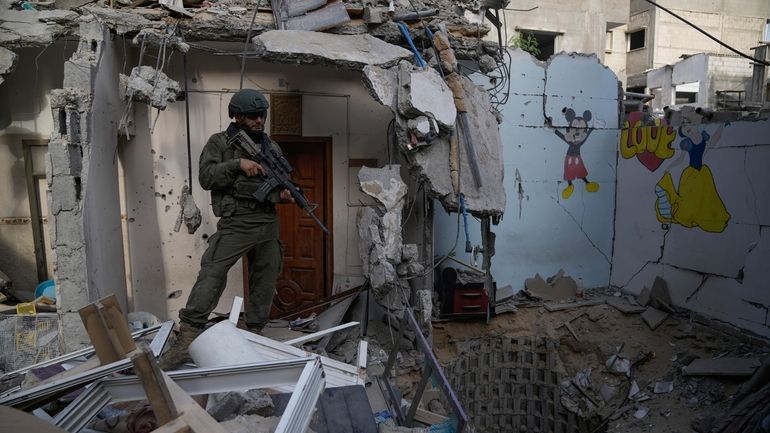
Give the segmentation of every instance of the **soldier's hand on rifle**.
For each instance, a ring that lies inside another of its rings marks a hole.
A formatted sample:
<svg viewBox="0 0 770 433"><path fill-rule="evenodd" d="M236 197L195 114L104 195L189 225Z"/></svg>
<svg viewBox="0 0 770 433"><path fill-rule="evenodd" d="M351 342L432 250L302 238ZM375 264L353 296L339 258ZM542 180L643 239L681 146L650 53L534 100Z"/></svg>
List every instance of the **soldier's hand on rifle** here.
<svg viewBox="0 0 770 433"><path fill-rule="evenodd" d="M280 193L280 198L282 202L295 202L294 198L292 197L291 192L287 189L283 189Z"/></svg>
<svg viewBox="0 0 770 433"><path fill-rule="evenodd" d="M252 177L259 175L265 176L265 172L262 166L258 163L254 161L244 158L240 158L240 166L241 170L245 172L247 176Z"/></svg>

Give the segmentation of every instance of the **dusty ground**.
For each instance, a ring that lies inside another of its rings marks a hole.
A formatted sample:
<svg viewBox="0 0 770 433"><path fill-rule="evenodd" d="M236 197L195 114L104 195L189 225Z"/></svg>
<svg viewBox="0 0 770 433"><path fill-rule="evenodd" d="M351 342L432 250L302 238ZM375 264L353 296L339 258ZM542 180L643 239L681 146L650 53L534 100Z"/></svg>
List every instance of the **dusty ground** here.
<svg viewBox="0 0 770 433"><path fill-rule="evenodd" d="M718 416L728 408L731 396L739 384L749 378L695 378L681 376L682 360L687 364L692 357L709 358L728 356L763 358L768 352L767 345L754 339L743 339L691 321L687 318L671 316L655 331L650 330L638 314L625 315L607 304L552 313L536 306L496 316L487 324L483 321L462 321L434 323L434 347L441 363L450 363L456 355L456 342L491 336L545 336L560 340L559 351L566 379L573 378L581 369L592 368L591 374L593 395L602 401L599 391L603 382L617 386L617 396L609 400L601 411L605 416L614 413L618 418L608 423L608 432L692 432L691 424L697 417ZM625 377L608 373L604 363L623 344L621 353L633 362L652 351L653 357L633 368L633 377L641 390L650 396L649 400L638 402L627 400L630 380ZM674 379L674 391L667 393L655 394L652 389L657 381ZM570 324L580 340L576 340L561 324L577 316ZM639 407L648 407L649 412L643 419L637 419L633 415ZM626 407L626 411L619 415L617 408Z"/></svg>

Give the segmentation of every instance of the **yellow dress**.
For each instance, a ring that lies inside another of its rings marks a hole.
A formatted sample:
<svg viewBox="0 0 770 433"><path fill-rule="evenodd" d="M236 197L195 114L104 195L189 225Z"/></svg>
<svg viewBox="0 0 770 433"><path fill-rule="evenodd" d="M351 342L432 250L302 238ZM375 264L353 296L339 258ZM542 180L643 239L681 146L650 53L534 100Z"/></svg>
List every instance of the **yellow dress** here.
<svg viewBox="0 0 770 433"><path fill-rule="evenodd" d="M683 138L679 145L682 150L687 151L690 159L688 167L684 169L680 177L678 190L674 188L673 179L668 171L655 186L655 192L658 197L655 204L657 219L664 223L676 223L689 228L698 227L708 232L722 232L726 227L730 217L717 191L713 176L708 166L703 163L703 157L707 143L711 137L707 132L701 131L700 143L695 144L691 138L685 137L679 130Z"/></svg>

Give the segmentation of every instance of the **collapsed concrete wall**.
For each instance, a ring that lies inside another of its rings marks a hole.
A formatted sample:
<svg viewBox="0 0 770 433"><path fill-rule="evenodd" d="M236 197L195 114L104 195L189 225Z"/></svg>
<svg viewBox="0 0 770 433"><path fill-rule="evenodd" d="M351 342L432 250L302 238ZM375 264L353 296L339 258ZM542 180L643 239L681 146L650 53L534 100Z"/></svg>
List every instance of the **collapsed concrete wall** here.
<svg viewBox="0 0 770 433"><path fill-rule="evenodd" d="M605 286L609 283L613 217L615 202L615 144L618 139L618 81L615 75L593 56L562 53L551 58L548 63L539 62L522 50L511 50L513 72L509 99L501 109L503 120L501 127L503 159L505 163L505 178L503 182L508 199L504 218L494 230L497 236L496 256L492 264L492 274L499 287L510 284L516 290L524 288L524 280L536 274L551 275L563 268L569 276L582 278L587 287ZM457 231L457 217L438 212L435 217L437 254L445 254L452 249ZM469 229L472 245L481 245L479 223L470 218ZM469 263L475 258L457 248L457 257Z"/></svg>
<svg viewBox="0 0 770 433"><path fill-rule="evenodd" d="M117 92L118 60L107 29L94 19L83 19L80 28L81 37L77 51L65 62L64 87L51 93L51 104L54 126L48 148L49 160L47 176L50 192L50 205L53 216L52 237L55 254L57 290L57 305L62 321L62 330L67 348L71 350L90 343L77 312L82 306L111 293L116 294L124 310L126 306L125 280L116 165L117 127L116 120L119 116L120 104Z"/></svg>
<svg viewBox="0 0 770 433"><path fill-rule="evenodd" d="M770 336L770 298L764 272L770 257L770 238L767 228L770 221L770 175L766 167L770 157L770 120L703 123L700 116L684 116L668 125L665 120L652 125L646 124L638 113L632 113L624 127L619 147L617 208L611 285L632 293L639 293L644 286L650 287L656 277L662 277L667 283L674 304L733 324L765 336Z"/></svg>

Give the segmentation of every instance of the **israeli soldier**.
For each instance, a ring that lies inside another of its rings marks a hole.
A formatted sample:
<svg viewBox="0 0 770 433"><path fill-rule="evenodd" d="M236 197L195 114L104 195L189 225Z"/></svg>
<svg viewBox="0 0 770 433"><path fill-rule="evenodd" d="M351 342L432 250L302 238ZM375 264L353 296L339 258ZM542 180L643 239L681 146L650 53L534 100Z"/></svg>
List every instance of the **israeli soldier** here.
<svg viewBox="0 0 770 433"><path fill-rule="evenodd" d="M218 302L226 285L227 273L241 256L246 255L248 259L249 296L245 311L245 322L250 330L259 333L268 321L277 279L281 271L283 247L279 239L279 224L275 207L276 203L293 201L289 190L273 190L264 202L257 201L252 195L264 180L264 168L256 162L241 156L239 150L227 144L228 138L243 129L258 146L273 146L280 152L278 146L263 131L269 105L263 94L253 89L242 89L233 96L228 106L229 117L235 119L225 131L211 135L201 154L199 166L199 180L203 189L211 191L212 212L218 217L217 231L208 240L209 244L201 259L201 269L184 308L179 312L180 332L174 345L161 359L161 367L165 369L174 368L190 360L187 348L197 336Z"/></svg>

